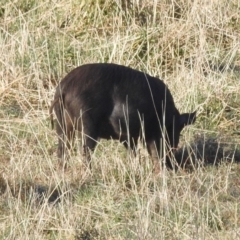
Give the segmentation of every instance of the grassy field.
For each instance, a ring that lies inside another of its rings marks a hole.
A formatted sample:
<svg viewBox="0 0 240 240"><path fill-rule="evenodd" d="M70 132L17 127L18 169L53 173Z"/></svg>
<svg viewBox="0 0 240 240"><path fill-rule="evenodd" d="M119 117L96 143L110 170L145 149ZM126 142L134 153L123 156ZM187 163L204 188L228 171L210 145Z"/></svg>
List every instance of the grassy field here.
<svg viewBox="0 0 240 240"><path fill-rule="evenodd" d="M105 239L169 239L174 240L191 239L220 239L225 240L240 239L240 143L240 4L238 0L187 1L175 0L86 0L56 1L30 0L1 0L0 11L0 239L74 239L78 240ZM68 168L64 170L59 167L56 155L57 145L56 132L51 129L48 112L57 84L70 70L79 65L91 62L112 62L125 65L147 72L164 80L172 92L178 109L182 112L198 111L197 123L183 130L179 149L176 155L176 160L182 162L183 168L176 172L163 169L159 177L153 174L151 160L142 147L140 153L135 159L128 155L120 143L112 141L101 141L93 155L93 168L91 172L87 169L78 149L72 154Z"/></svg>

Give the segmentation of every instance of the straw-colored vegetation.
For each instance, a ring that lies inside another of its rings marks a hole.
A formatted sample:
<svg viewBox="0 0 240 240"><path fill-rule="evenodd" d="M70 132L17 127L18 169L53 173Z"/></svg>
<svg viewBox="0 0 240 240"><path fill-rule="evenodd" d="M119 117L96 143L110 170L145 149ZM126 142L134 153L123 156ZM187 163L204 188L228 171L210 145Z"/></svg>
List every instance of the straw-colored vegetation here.
<svg viewBox="0 0 240 240"><path fill-rule="evenodd" d="M106 0L70 0L1 0L0 11L0 239L173 239L240 239L240 165L239 139L240 113L240 2L236 0ZM181 112L198 111L197 122L183 131L179 150L176 155L176 161L182 162L183 168L176 172L163 169L160 176L153 176L151 161L143 148L137 158L130 157L119 142L101 140L93 156L93 168L91 172L87 169L77 146L70 160L68 168L64 170L59 167L56 155L57 139L55 131L50 128L48 109L53 97L56 85L67 72L79 65L91 62L114 62L145 71L152 75L160 77L168 85Z"/></svg>

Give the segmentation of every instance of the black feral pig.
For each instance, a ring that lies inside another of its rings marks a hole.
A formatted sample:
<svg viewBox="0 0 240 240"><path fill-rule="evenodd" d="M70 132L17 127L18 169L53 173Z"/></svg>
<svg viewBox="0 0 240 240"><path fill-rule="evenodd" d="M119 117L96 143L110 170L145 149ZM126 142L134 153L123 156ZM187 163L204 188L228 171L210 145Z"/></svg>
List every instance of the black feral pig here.
<svg viewBox="0 0 240 240"><path fill-rule="evenodd" d="M54 100L50 108L51 121L53 125L52 111L54 109L57 119L57 133L59 138L58 155L59 159L64 159L66 152L66 148L70 149L74 138L75 132L81 133L83 137L83 146L84 154L90 162L90 150L93 151L99 138L110 139L117 139L122 142L126 148L135 151L138 139L144 139L149 153L152 158L155 171L159 172L159 161L163 156L163 152L167 152L177 147L181 130L187 125L195 122L197 112L180 114L176 108L171 93L165 84L159 79L142 72L123 66L115 64L99 63L93 63L80 66L71 71L60 83L57 87ZM166 161L168 167L172 167L170 160L167 156ZM168 150L163 151L163 147Z"/></svg>

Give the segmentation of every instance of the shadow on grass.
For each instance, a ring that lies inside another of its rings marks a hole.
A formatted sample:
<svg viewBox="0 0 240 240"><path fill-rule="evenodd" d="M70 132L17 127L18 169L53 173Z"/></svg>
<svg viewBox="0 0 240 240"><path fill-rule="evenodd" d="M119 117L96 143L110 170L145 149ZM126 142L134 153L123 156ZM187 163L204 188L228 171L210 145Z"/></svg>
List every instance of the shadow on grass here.
<svg viewBox="0 0 240 240"><path fill-rule="evenodd" d="M52 186L46 186L42 185L29 181L24 181L15 185L15 186L10 183L5 179L1 175L0 178L0 195L7 193L16 198L20 199L24 202L33 201L37 204L41 204L45 202L47 202L53 204L59 203L63 197L67 195L69 198L70 194L68 190L64 190L64 188L59 186L54 187Z"/></svg>
<svg viewBox="0 0 240 240"><path fill-rule="evenodd" d="M230 139L225 136L224 137L218 136L213 136L197 135L194 139L192 143L186 146L181 147L175 154L175 158L178 164L182 168L192 170L197 167L203 167L207 165L212 165L216 166L224 162L240 162L240 149L237 143ZM84 184L81 186L46 186L36 183L29 181L24 181L19 183L15 186L11 186L1 175L0 178L0 196L6 192L11 193L12 196L16 197L20 197L23 202L35 199L36 203L41 204L45 202L52 204L59 203L62 199L71 197L72 194L71 191L72 188L83 193L88 189L88 184Z"/></svg>
<svg viewBox="0 0 240 240"><path fill-rule="evenodd" d="M180 167L190 167L190 168L195 166L218 165L224 162L235 162L240 163L240 149L238 145L231 137L212 136L196 135L194 140L189 146L185 146L179 149L175 154L175 158Z"/></svg>

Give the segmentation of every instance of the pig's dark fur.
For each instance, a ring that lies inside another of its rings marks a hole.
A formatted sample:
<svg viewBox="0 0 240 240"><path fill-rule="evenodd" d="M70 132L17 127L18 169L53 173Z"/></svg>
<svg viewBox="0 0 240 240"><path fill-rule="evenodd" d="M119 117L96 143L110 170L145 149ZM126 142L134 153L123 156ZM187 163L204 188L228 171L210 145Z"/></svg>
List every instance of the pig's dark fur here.
<svg viewBox="0 0 240 240"><path fill-rule="evenodd" d="M165 144L167 151L171 148L176 148L179 142L180 133L184 126L195 122L196 117L196 113L190 113L180 114L176 108L171 93L163 81L142 72L121 65L103 63L87 64L76 68L69 73L60 83L57 87L54 100L50 109L51 121L53 108L57 117L57 133L59 137L58 157L63 159L65 154L65 147L70 148L74 138L75 130L83 134L84 138L84 151L90 160L89 150L93 151L99 138L111 139L117 139L121 141L126 148L136 149L138 139L144 137L149 154L151 155L156 169L160 168L156 165L162 155L163 145L163 135L166 140ZM167 163L170 168L171 166L168 158Z"/></svg>

